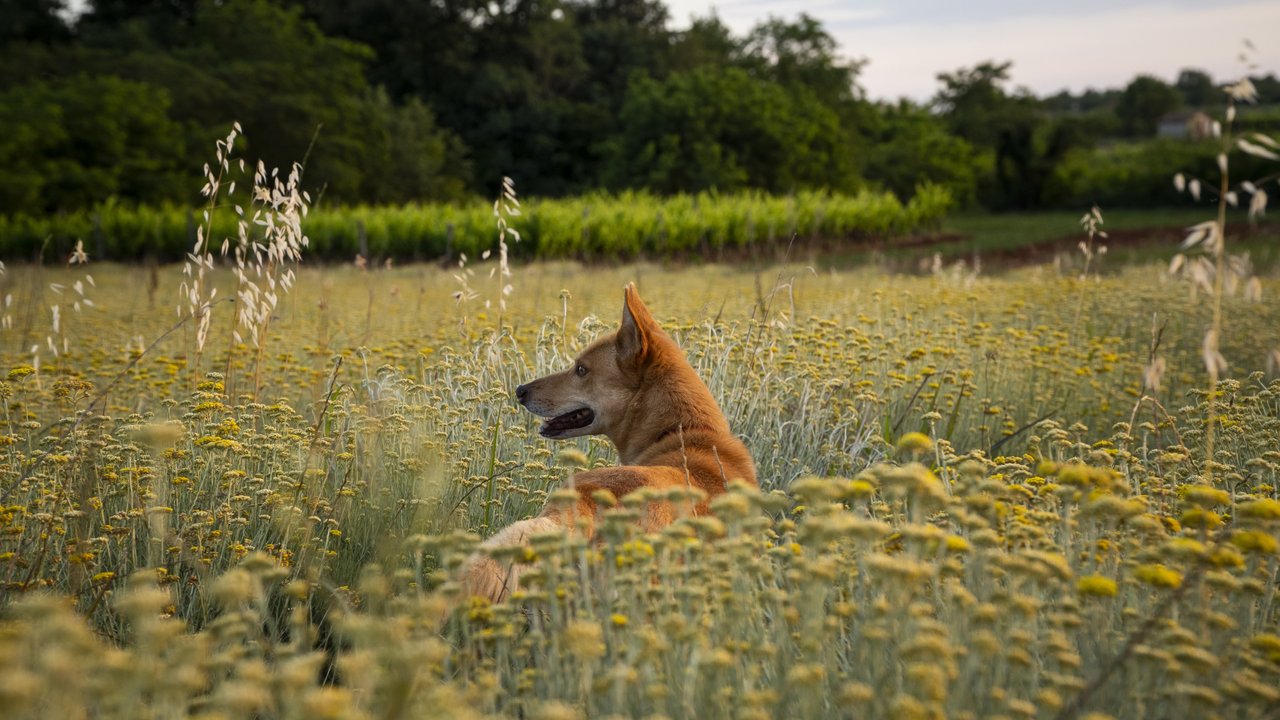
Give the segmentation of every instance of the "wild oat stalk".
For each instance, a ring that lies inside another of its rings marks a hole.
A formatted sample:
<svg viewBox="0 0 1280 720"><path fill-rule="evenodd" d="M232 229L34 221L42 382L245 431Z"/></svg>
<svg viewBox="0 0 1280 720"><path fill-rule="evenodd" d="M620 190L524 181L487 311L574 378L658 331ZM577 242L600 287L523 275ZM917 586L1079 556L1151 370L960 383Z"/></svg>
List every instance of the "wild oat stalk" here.
<svg viewBox="0 0 1280 720"><path fill-rule="evenodd" d="M471 280L474 276L474 270L467 267L467 257L465 253L460 253L456 271L453 276L460 289L453 291L452 296L457 306L463 310L459 322L460 327L465 327L467 316L465 310L465 304L477 298L478 294L471 285Z"/></svg>
<svg viewBox="0 0 1280 720"><path fill-rule="evenodd" d="M1095 205L1089 212L1082 216L1080 222L1081 228L1087 233L1087 240L1080 241L1078 246L1085 259L1084 267L1080 277L1081 283L1075 318L1073 322L1073 335L1077 333L1086 291L1084 283L1088 278L1091 265L1094 257L1104 255L1108 246L1095 244L1098 238L1107 239L1107 233L1099 229L1104 222L1100 209Z"/></svg>
<svg viewBox="0 0 1280 720"><path fill-rule="evenodd" d="M301 227L311 202L311 196L300 188L303 165L295 163L287 177L281 180L278 168L268 172L261 161L257 163L247 204L236 201L236 181L230 180L223 194L223 182L231 171L231 158L235 142L242 133L239 123L235 123L227 137L217 142L216 157L217 173L206 164L204 171L206 182L201 193L209 199L209 207L202 212L203 225L197 228L196 243L185 264L178 314L197 318L195 358L191 367L194 379L199 377L200 357L206 343L211 323L210 309L217 293L208 276L215 267L209 236L220 195L229 202L236 215L236 239L222 238L219 253L224 258L231 256L236 280L236 309L231 329L226 378L229 384L234 345L247 340L256 349L254 392L255 399L261 387L261 367L266 347L266 331L281 296L293 286L296 266L309 242ZM243 158L236 161L241 175L247 173Z"/></svg>
<svg viewBox="0 0 1280 720"><path fill-rule="evenodd" d="M87 294L87 288L97 287L92 274L86 273L82 278L72 283L70 288L75 294L67 293L68 301L74 313L79 315L84 307L94 307L95 303ZM64 324L60 322L61 314L61 304L56 304L51 307L53 321L52 334L46 338L46 343L55 356L67 352L71 347ZM83 240L78 240L74 249L67 260L68 267L88 264L89 257L83 246ZM49 285L55 295L62 296L67 287L56 283Z"/></svg>
<svg viewBox="0 0 1280 720"><path fill-rule="evenodd" d="M28 350L37 381L40 382L41 355L46 349L55 359L69 351L71 343L68 331L68 318L63 311L68 303L74 314L79 315L84 307L95 307L95 302L88 296L88 290L97 286L92 274L87 273L69 286L61 283L50 283L48 289L59 299L49 306L49 328L42 345L38 342L32 344ZM0 330L9 331L14 327L11 312L14 302L12 293L6 293L1 311ZM88 264L89 258L83 247L83 241L77 241L76 246L66 260L68 267ZM4 275L4 267L0 263L0 275ZM33 298L31 309L37 305Z"/></svg>
<svg viewBox="0 0 1280 720"><path fill-rule="evenodd" d="M1208 406L1204 476L1207 483L1212 481L1215 435L1217 385L1229 366L1221 351L1223 328L1222 300L1229 281L1232 292L1239 285L1244 284L1246 300L1261 300L1261 284L1246 256L1231 256L1226 253L1226 217L1228 205L1237 207L1241 191L1251 195L1248 211L1250 221L1265 213L1269 197L1258 182L1243 181L1232 190L1230 175L1230 155L1233 145L1248 154L1272 160L1280 160L1280 143L1268 135L1256 132L1233 139L1233 129L1238 103L1256 103L1258 92L1246 74L1236 82L1226 86L1226 105L1223 123L1214 123L1213 132L1221 141L1217 162L1219 173L1217 218L1190 227L1181 249L1203 248L1211 259L1200 256L1189 262L1183 253L1176 255L1170 267L1171 275L1185 269L1196 287L1203 289L1212 296L1212 321L1202 343L1202 358L1209 376ZM1180 192L1186 191L1198 202L1204 184L1197 178L1187 178L1182 172L1174 176L1175 187ZM1240 56L1248 71L1256 69L1249 57L1254 48L1250 41L1244 40L1245 50Z"/></svg>
<svg viewBox="0 0 1280 720"><path fill-rule="evenodd" d="M248 332L250 343L256 348L254 386L254 398L259 394L269 326L280 297L291 289L296 278L295 268L309 242L300 225L308 212L311 197L299 187L303 169L302 164L294 163L286 179L280 180L277 168L269 174L260 160L254 176L253 203L257 205L249 221L261 236L250 239L241 213L239 241L235 247L235 273L238 285L238 309L239 327L231 333L237 341L242 341L241 330Z"/></svg>
<svg viewBox="0 0 1280 720"><path fill-rule="evenodd" d="M210 310L218 292L208 276L215 268L213 254L209 248L213 217L224 176L230 172L231 152L241 131L240 125L236 121L225 139L217 141L215 155L216 172L206 163L203 169L205 183L200 193L208 199L208 205L202 212L203 224L196 227L196 240L184 263L184 278L179 287L180 298L176 313L180 318L189 317L196 319L195 338L195 351L190 366L192 387L197 384L201 375L201 358L211 324ZM228 241L224 239L221 253L226 254ZM228 194L233 193L235 184L231 182ZM242 158L239 162L240 171L245 171Z"/></svg>
<svg viewBox="0 0 1280 720"><path fill-rule="evenodd" d="M510 280L512 275L508 259L507 235L509 235L518 243L521 238L520 233L509 225L509 219L520 216L521 212L514 186L514 181L509 177L503 176L499 199L495 201L493 211L497 223L498 233L498 266L490 270L490 279L497 277L499 315L498 324L500 328L502 316L506 309L506 299L513 289ZM488 259L490 251L486 250L482 255L482 259Z"/></svg>
<svg viewBox="0 0 1280 720"><path fill-rule="evenodd" d="M506 310L506 300L513 290L509 253L508 236L519 242L521 238L520 232L510 226L510 219L521 215L520 205L512 178L504 176L498 199L494 202L493 211L498 231L498 261L496 266L490 269L489 280L496 280L497 290L495 294L498 308L497 329L501 328L503 316ZM467 267L468 258L465 253L460 253L456 272L453 276L460 288L451 294L458 307L478 298L479 294L472 285L475 274L473 269ZM493 253L492 249L485 249L479 258L483 261L490 259ZM487 310L493 307L493 299L485 299L484 306ZM464 311L459 324L465 326L467 317Z"/></svg>
<svg viewBox="0 0 1280 720"><path fill-rule="evenodd" d="M4 292L3 302L0 305L0 333L7 335L12 331L14 326L12 314L13 310L14 298L13 293L9 291L10 285L10 280L6 277L7 271L4 263L0 261L0 291Z"/></svg>

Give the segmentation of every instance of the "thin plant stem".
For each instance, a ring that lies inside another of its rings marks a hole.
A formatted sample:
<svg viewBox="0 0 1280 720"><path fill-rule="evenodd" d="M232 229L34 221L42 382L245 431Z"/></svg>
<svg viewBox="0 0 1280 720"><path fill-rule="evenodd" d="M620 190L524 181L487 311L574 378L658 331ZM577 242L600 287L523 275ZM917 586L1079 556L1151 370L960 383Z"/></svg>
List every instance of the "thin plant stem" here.
<svg viewBox="0 0 1280 720"><path fill-rule="evenodd" d="M1209 372L1209 386L1207 404L1206 450L1204 465L1204 482L1212 485L1215 442L1216 406L1219 366L1217 361L1222 334L1223 317L1222 308L1225 268L1225 251L1226 235L1225 231L1227 199L1229 190L1229 168L1228 151L1230 147L1234 100L1229 98L1227 116L1222 135L1223 141L1220 168L1220 188L1216 229L1217 239L1214 248L1214 261L1215 269L1211 336L1206 349L1206 360Z"/></svg>

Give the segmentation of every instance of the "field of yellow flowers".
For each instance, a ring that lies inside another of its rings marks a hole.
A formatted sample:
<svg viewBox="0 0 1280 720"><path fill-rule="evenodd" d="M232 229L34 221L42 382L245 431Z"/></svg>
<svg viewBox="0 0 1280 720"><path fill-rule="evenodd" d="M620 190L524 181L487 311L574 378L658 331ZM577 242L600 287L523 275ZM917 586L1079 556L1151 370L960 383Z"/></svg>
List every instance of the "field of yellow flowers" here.
<svg viewBox="0 0 1280 720"><path fill-rule="evenodd" d="M916 276L857 269L538 265L490 274L420 266L307 268L257 286L222 269L199 273L200 318L183 311L197 282L191 268L94 266L9 268L0 278L0 697L5 717L531 717L1246 718L1274 717L1280 702L1280 384L1266 358L1280 343L1280 303L1227 296L1222 351L1231 368L1209 413L1201 342L1212 311L1202 294L1154 267L1130 267L1082 280L1076 271L1045 265L987 277L959 265ZM760 491L738 488L715 503L716 517L688 518L653 536L635 532L629 502L610 512L598 543L547 535L519 555L537 566L510 604L494 606L458 599L452 574L481 536L538 511L575 469L615 461L606 441L547 442L512 397L515 384L565 365L580 347L618 322L623 284L632 280L715 393L759 465ZM1262 278L1263 299L1280 289Z"/></svg>

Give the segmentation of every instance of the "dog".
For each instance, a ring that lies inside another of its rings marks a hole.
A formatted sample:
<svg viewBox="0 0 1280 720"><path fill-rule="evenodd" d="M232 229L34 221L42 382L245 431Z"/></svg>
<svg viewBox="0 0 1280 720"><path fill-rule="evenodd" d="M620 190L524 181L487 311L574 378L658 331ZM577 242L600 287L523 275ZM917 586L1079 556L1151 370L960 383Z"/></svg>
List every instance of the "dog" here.
<svg viewBox="0 0 1280 720"><path fill-rule="evenodd" d="M608 491L616 500L643 489L697 488L702 498L691 505L694 516L708 513L710 500L725 492L729 482L738 480L757 487L754 463L744 444L734 436L720 407L677 345L655 322L633 284L626 285L620 329L593 342L567 370L528 382L516 388L516 398L527 410L545 419L538 432L545 438L560 439L603 434L618 450L621 465L578 472L569 485L577 494L577 502L548 504L537 517L514 523L489 538L464 566L462 584L465 593L500 603L519 587L520 564L505 567L484 552L485 548L526 546L531 535L558 530L580 534L590 541L600 517L599 491ZM646 533L659 530L675 521L678 508L669 503L649 501L638 522Z"/></svg>

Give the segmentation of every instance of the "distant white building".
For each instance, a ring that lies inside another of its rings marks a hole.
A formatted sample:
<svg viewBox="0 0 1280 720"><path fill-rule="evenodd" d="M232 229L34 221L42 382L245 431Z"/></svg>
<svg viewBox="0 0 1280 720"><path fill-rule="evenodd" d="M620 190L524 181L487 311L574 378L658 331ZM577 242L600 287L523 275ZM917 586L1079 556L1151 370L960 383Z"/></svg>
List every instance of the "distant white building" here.
<svg viewBox="0 0 1280 720"><path fill-rule="evenodd" d="M1202 111L1180 111L1167 114L1160 118L1157 125L1157 137L1179 139L1200 140L1212 136L1212 119Z"/></svg>

